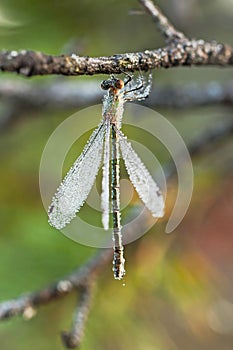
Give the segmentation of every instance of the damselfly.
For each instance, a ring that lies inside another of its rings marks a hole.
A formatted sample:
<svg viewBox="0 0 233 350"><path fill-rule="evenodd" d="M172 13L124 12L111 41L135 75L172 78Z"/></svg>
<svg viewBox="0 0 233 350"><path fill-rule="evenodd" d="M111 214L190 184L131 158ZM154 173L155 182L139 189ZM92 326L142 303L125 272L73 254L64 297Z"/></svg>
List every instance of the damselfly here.
<svg viewBox="0 0 233 350"><path fill-rule="evenodd" d="M127 101L143 100L148 96L151 89L151 75L147 84L143 84L143 80L141 76L133 84L131 76L127 76L124 80L118 79L113 76L109 79L102 82L101 87L108 91L103 100L103 113L101 122L91 135L82 153L75 162L65 177L55 193L48 211L49 219L50 224L56 228L61 229L67 225L76 215L85 201L93 185L103 157L103 170L101 199L102 219L103 228L107 230L109 227L109 217L110 211L112 212L113 226L113 247L114 251L113 266L114 275L115 279L122 279L125 273L123 247L121 228L120 201L120 151L124 161L130 180L147 208L149 209L154 217L162 217L164 209L164 200L159 188L143 163L132 147L131 143L127 139L121 130L124 103ZM111 161L111 173L110 170L110 159Z"/></svg>

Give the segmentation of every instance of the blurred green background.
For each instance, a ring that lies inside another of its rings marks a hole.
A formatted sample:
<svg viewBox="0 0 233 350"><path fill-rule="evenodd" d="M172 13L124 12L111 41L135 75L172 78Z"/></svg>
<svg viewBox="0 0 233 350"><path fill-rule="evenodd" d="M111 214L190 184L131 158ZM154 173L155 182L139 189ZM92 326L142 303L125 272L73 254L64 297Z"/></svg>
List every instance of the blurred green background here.
<svg viewBox="0 0 233 350"><path fill-rule="evenodd" d="M104 269L98 282L95 297L86 328L82 349L95 349L176 350L180 349L195 350L229 350L233 348L233 253L232 219L233 201L233 142L230 138L209 148L193 162L195 177L193 199L185 219L172 235L166 236L163 231L176 195L176 181L169 183L166 217L156 225L142 238L126 247L127 267L126 286L113 280L110 265ZM46 213L41 202L38 180L38 173L41 155L48 138L55 128L75 110L37 112L22 116L12 125L0 133L0 301L16 297L25 292L38 289L82 264L94 253L96 249L76 244L48 225ZM14 0L0 2L0 49L30 49L52 54L59 54L69 51L70 46L82 55L98 56L156 48L164 45L163 39L157 32L155 26L148 15L129 15L130 10L140 8L136 0L119 1L115 0L44 1ZM25 349L62 349L59 332L70 327L76 298L74 294L40 309L35 317L26 323L21 317L0 323L0 350ZM233 0L216 1L178 0L157 1L173 22L189 36L210 40L215 40L232 43ZM232 117L232 110L224 106L212 106L185 110L156 109L173 123L187 142L196 134ZM202 86L211 81L226 82L233 78L231 69L209 68L177 68L155 72L156 84L161 86L184 85L194 81ZM38 85L56 81L57 77L38 77L27 79L11 74L1 73L1 82L10 78ZM102 77L62 78L61 79L91 80L99 84ZM157 157L166 160L162 153Z"/></svg>

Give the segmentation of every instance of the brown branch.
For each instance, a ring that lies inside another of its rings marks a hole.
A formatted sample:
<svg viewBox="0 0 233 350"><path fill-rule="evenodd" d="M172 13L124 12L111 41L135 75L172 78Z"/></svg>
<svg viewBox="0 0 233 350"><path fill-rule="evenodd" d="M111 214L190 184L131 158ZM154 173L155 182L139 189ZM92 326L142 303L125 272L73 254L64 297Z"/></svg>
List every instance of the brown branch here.
<svg viewBox="0 0 233 350"><path fill-rule="evenodd" d="M56 56L48 55L40 52L28 51L4 51L0 52L0 70L8 72L15 72L24 76L47 75L54 74L72 76L102 74L119 74L123 72L146 71L157 68L170 68L180 66L203 65L227 66L233 64L233 47L229 45L215 42L206 42L202 40L189 39L185 37L183 33L176 30L159 8L155 6L151 0L138 0L152 17L157 24L159 29L165 36L168 39L169 45L163 48L141 52L120 54L107 57L100 57L78 56L76 54Z"/></svg>
<svg viewBox="0 0 233 350"><path fill-rule="evenodd" d="M105 264L111 260L112 254L112 249L104 249L99 251L95 257L90 259L87 263L76 270L69 275L62 278L56 282L44 288L39 291L23 295L16 299L11 300L0 303L0 320L6 319L14 316L21 315L27 315L27 311L33 309L57 299L65 296L73 291L73 290L88 284L92 280L97 276L101 269Z"/></svg>
<svg viewBox="0 0 233 350"><path fill-rule="evenodd" d="M185 35L181 32L175 29L175 28L170 22L166 16L162 13L161 9L156 6L151 0L139 0L139 1L149 14L150 14L157 25L158 28L161 32L168 40L169 41L176 40L174 39L182 40L186 39Z"/></svg>
<svg viewBox="0 0 233 350"><path fill-rule="evenodd" d="M107 57L90 57L78 56L74 54L70 56L66 55L57 56L47 55L40 52L28 51L18 52L14 51L8 52L4 51L0 52L0 70L7 72L15 72L27 77L39 75L50 75L54 74L72 76L102 74L120 74L123 72L146 71L157 68L170 68L180 66L207 66L211 65L218 66L228 66L233 64L233 47L229 45L215 42L206 42L203 40L197 40L193 39L180 42L155 50L147 50L143 52L119 54Z"/></svg>
<svg viewBox="0 0 233 350"><path fill-rule="evenodd" d="M92 299L93 289L93 285L92 283L88 283L88 284L80 287L79 290L80 295L79 298L78 305L75 311L72 329L70 332L62 332L61 336L64 344L66 348L74 348L79 347L82 341L84 334L84 330L85 326L88 316Z"/></svg>

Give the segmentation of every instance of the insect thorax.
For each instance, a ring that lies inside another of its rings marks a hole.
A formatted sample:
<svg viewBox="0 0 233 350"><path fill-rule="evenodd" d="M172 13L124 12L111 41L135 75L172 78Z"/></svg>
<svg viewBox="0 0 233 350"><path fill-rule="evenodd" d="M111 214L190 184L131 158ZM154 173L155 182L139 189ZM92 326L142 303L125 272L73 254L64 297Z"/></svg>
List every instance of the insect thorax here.
<svg viewBox="0 0 233 350"><path fill-rule="evenodd" d="M115 124L119 130L121 128L122 118L124 105L124 101L123 92L119 90L118 94L111 94L109 91L108 94L104 96L103 105L103 116L104 120L109 119L111 124Z"/></svg>

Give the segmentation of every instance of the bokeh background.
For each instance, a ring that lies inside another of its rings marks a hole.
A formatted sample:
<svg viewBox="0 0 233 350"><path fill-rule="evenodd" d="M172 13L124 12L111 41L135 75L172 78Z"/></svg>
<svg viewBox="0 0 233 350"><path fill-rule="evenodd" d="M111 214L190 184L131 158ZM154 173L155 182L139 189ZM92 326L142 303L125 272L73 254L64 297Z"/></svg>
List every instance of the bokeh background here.
<svg viewBox="0 0 233 350"><path fill-rule="evenodd" d="M164 228L176 195L176 176L169 184L166 216L142 238L126 247L127 272L125 288L113 279L110 265L104 268L98 282L91 312L87 324L82 349L186 350L231 350L233 346L233 229L233 138L229 135L223 140L208 146L193 161L195 180L192 202L184 221L171 235L164 235ZM59 124L76 110L55 108L48 110L39 108L24 113L22 108L14 121L0 130L0 301L16 297L25 292L38 289L82 264L95 252L94 248L86 247L73 242L48 225L46 213L41 202L38 179L40 159L48 137ZM82 0L58 1L0 0L0 49L29 49L55 54L73 51L83 55L98 56L156 48L165 45L148 15L129 15L131 10L140 8L136 0L119 1L115 0ZM1 350L24 349L63 349L58 332L70 328L73 310L76 304L75 294L41 308L33 319L28 322L19 317L0 323L0 336ZM166 0L157 2L178 28L193 37L232 43L233 0L187 0ZM155 108L177 128L187 143L204 131L233 119L231 106L215 105L187 109ZM211 82L227 83L233 78L231 69L203 68L177 68L155 72L155 86L183 87L192 83L202 87ZM98 85L103 77L36 77L27 79L11 74L1 73L1 85L10 80L13 84L20 81L41 87L61 81L92 81ZM5 119L6 101L0 96L0 118ZM159 147L156 155L164 164L170 159Z"/></svg>

